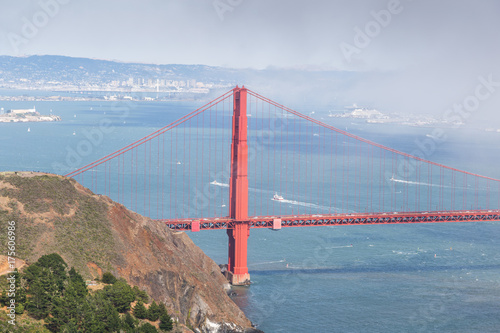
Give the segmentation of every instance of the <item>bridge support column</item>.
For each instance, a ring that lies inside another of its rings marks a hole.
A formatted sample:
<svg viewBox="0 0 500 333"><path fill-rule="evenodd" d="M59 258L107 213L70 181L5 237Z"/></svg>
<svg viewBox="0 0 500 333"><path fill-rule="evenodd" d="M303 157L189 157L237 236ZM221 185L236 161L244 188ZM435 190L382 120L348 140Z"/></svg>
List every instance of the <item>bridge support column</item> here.
<svg viewBox="0 0 500 333"><path fill-rule="evenodd" d="M245 285L250 283L250 276L248 272L247 261L247 241L249 236L250 230L248 222L236 222L234 229L227 229L227 233L229 238L228 270L228 278L231 284L236 285Z"/></svg>
<svg viewBox="0 0 500 333"><path fill-rule="evenodd" d="M238 89L238 85L233 91L233 111L232 134L231 157L231 168L229 198L229 216L233 219L234 228L227 230L229 240L228 273L230 282L234 285L242 285L250 283L250 278L247 266L247 240L249 236L248 205L248 181L247 177L248 159L247 132L247 89L243 87Z"/></svg>

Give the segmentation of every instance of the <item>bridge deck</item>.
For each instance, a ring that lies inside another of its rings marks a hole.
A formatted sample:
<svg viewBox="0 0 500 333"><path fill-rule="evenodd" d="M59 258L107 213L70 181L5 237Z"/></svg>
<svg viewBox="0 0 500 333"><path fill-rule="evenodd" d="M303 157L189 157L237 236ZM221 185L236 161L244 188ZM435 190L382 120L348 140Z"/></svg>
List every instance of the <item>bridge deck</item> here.
<svg viewBox="0 0 500 333"><path fill-rule="evenodd" d="M469 210L471 211L425 212L403 212L381 213L363 213L310 215L276 216L250 217L248 222L251 228L272 228L321 226L340 225L394 224L427 223L456 222L471 222L500 221L500 210ZM176 230L189 230L198 231L198 225L200 230L227 229L233 229L236 222L229 218L204 218L197 219L159 220L166 223L169 228ZM197 226L192 229L193 225Z"/></svg>

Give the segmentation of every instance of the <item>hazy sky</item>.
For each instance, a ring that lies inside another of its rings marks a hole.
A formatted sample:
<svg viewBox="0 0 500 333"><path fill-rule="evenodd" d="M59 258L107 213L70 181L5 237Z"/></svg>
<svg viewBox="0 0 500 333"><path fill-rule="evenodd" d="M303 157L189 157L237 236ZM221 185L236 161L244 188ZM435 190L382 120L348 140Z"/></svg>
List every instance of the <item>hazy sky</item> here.
<svg viewBox="0 0 500 333"><path fill-rule="evenodd" d="M382 104L389 109L415 104L414 111L429 102L438 110L442 110L472 94L479 83L478 77L492 75L494 81L500 81L500 1L496 0L399 0L344 0L143 0L66 0L14 1L0 0L0 54L12 55L35 54L52 54L136 62L201 64L260 69L270 67L347 70L371 73L348 94L363 94L363 98L376 105ZM496 108L500 87L496 87L499 91L481 103L481 108Z"/></svg>

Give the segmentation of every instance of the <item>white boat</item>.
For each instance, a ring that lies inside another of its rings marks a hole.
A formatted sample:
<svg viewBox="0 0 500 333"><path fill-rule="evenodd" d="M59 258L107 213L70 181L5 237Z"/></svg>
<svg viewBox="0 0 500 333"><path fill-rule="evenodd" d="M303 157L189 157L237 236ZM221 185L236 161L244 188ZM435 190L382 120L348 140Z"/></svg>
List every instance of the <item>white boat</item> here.
<svg viewBox="0 0 500 333"><path fill-rule="evenodd" d="M29 126L27 132L30 132L30 128Z"/></svg>
<svg viewBox="0 0 500 333"><path fill-rule="evenodd" d="M276 193L274 194L276 195L274 195L272 200L279 201L285 200L284 199L284 198Z"/></svg>
<svg viewBox="0 0 500 333"><path fill-rule="evenodd" d="M179 160L177 163L177 165L181 165L182 164Z"/></svg>
<svg viewBox="0 0 500 333"><path fill-rule="evenodd" d="M209 183L212 185L214 185L224 187L229 187L229 185L227 184L221 183L215 180Z"/></svg>

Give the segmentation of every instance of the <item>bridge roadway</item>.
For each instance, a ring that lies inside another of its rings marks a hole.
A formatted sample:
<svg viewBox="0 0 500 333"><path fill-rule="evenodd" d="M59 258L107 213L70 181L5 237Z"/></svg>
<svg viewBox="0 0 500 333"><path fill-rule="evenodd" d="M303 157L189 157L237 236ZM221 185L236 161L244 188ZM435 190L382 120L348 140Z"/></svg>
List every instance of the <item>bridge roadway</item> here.
<svg viewBox="0 0 500 333"><path fill-rule="evenodd" d="M248 221L250 228L268 228L277 230L286 227L302 227L321 226L344 225L392 224L431 223L454 222L473 222L500 221L500 210L470 210L468 211L449 211L409 212L373 213L361 213L339 214L270 216L254 217L250 217ZM181 219L158 220L165 223L170 228L176 230L190 230L194 232L202 230L227 229L233 229L237 222L227 217L223 218Z"/></svg>

